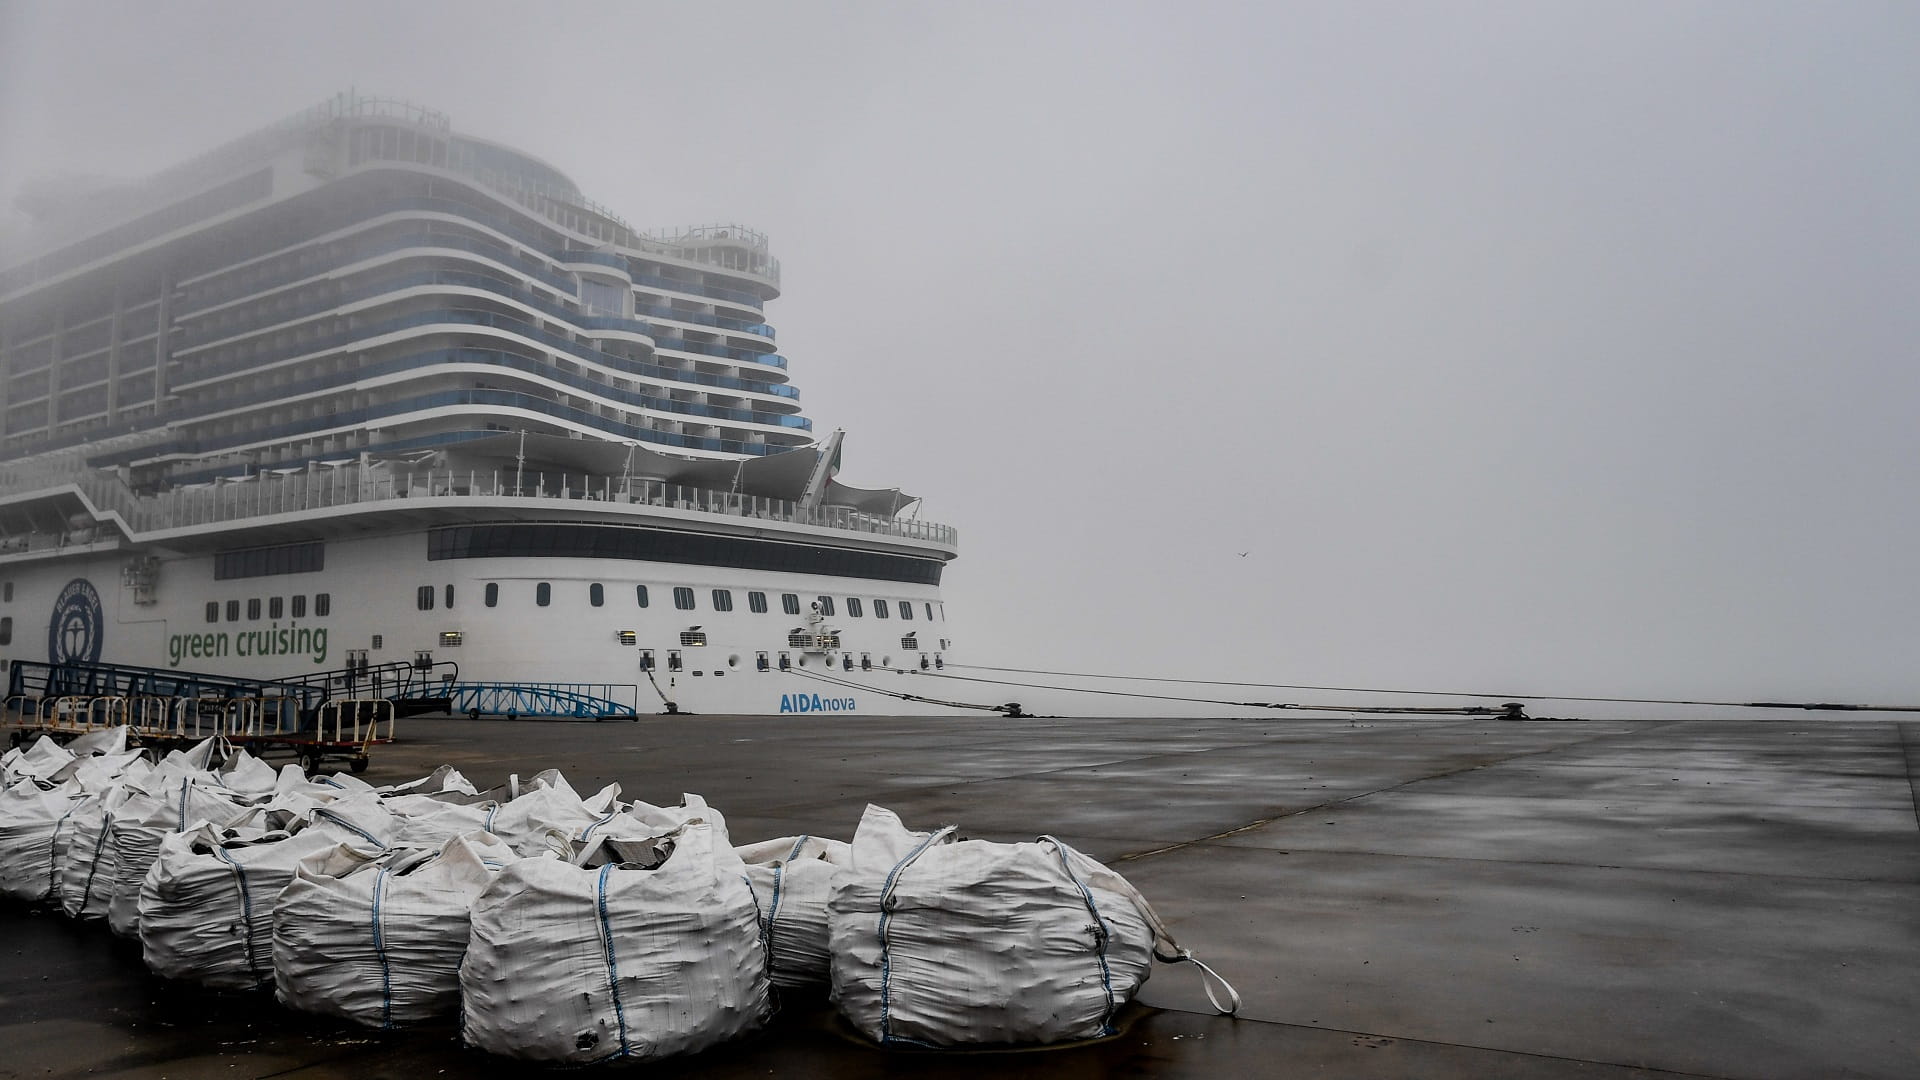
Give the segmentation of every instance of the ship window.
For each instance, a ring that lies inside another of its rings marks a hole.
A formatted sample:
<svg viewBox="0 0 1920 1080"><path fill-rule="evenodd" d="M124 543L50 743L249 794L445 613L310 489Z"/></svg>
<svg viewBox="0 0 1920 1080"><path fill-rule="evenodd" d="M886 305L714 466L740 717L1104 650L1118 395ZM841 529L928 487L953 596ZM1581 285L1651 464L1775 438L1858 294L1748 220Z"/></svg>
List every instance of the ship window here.
<svg viewBox="0 0 1920 1080"><path fill-rule="evenodd" d="M720 589L714 589L712 593L713 607L715 611L722 612L733 610L733 602L730 590Z"/></svg>
<svg viewBox="0 0 1920 1080"><path fill-rule="evenodd" d="M648 588L645 584L636 585L636 596L637 606L641 608L645 608L649 606L649 599Z"/></svg>
<svg viewBox="0 0 1920 1080"><path fill-rule="evenodd" d="M848 597L846 605L847 613L849 617L858 618L863 616L863 609L861 600L856 597Z"/></svg>
<svg viewBox="0 0 1920 1080"><path fill-rule="evenodd" d="M873 603L876 617L884 619L890 617L890 611L887 601L883 599L875 599Z"/></svg>
<svg viewBox="0 0 1920 1080"><path fill-rule="evenodd" d="M676 609L685 610L693 610L695 606L695 597L693 589L689 587L674 587L674 601Z"/></svg>
<svg viewBox="0 0 1920 1080"><path fill-rule="evenodd" d="M324 569L324 542L309 541L295 544L222 552L215 554L215 580L222 580L273 575L318 572Z"/></svg>
<svg viewBox="0 0 1920 1080"><path fill-rule="evenodd" d="M375 634L371 636L370 648L373 650L379 650L383 648L383 635L379 634Z"/></svg>
<svg viewBox="0 0 1920 1080"><path fill-rule="evenodd" d="M924 605L926 619L931 622L935 619L934 609L931 602L926 602Z"/></svg>
<svg viewBox="0 0 1920 1080"><path fill-rule="evenodd" d="M589 597L590 605L594 607L604 607L605 596L603 583L591 583L589 589Z"/></svg>
<svg viewBox="0 0 1920 1080"><path fill-rule="evenodd" d="M551 584L547 582L539 582L536 587L536 605L544 607L550 605L552 589Z"/></svg>
<svg viewBox="0 0 1920 1080"><path fill-rule="evenodd" d="M306 613L307 600L305 595L294 595L291 600L291 617L296 618L304 617Z"/></svg>
<svg viewBox="0 0 1920 1080"><path fill-rule="evenodd" d="M330 593L317 593L314 598L314 616L323 617L330 615Z"/></svg>
<svg viewBox="0 0 1920 1080"><path fill-rule="evenodd" d="M444 587L444 606L448 609L452 609L454 606L455 586L451 583L447 583Z"/></svg>
<svg viewBox="0 0 1920 1080"><path fill-rule="evenodd" d="M230 600L226 602L226 621L233 622L239 621L240 615L240 602L237 600Z"/></svg>
<svg viewBox="0 0 1920 1080"><path fill-rule="evenodd" d="M0 584L0 601L9 602L13 601L14 583L10 581Z"/></svg>
<svg viewBox="0 0 1920 1080"><path fill-rule="evenodd" d="M8 645L12 644L13 628L13 620L11 616L0 617L0 645Z"/></svg>
<svg viewBox="0 0 1920 1080"><path fill-rule="evenodd" d="M911 620L913 617L913 608L910 602L902 600L898 602L898 608L900 617L905 620Z"/></svg>
<svg viewBox="0 0 1920 1080"><path fill-rule="evenodd" d="M819 613L825 616L833 616L835 613L834 602L831 596L822 595L817 598Z"/></svg>
<svg viewBox="0 0 1920 1080"><path fill-rule="evenodd" d="M284 607L284 598L276 596L270 598L268 602L268 618L277 620L283 617Z"/></svg>
<svg viewBox="0 0 1920 1080"><path fill-rule="evenodd" d="M765 592L753 591L748 594L749 610L754 613L766 613L769 609Z"/></svg>
<svg viewBox="0 0 1920 1080"><path fill-rule="evenodd" d="M416 605L419 610L426 611L434 610L434 588L430 585L422 585L416 589Z"/></svg>
<svg viewBox="0 0 1920 1080"><path fill-rule="evenodd" d="M206 621L209 623L217 623L219 620L219 601L211 601L206 604Z"/></svg>
<svg viewBox="0 0 1920 1080"><path fill-rule="evenodd" d="M496 582L488 582L485 587L484 594L484 604L488 607L494 607L498 605L499 589L499 584Z"/></svg>
<svg viewBox="0 0 1920 1080"><path fill-rule="evenodd" d="M791 615L796 615L800 614L800 605L798 595L789 593L782 595L782 602L785 613Z"/></svg>

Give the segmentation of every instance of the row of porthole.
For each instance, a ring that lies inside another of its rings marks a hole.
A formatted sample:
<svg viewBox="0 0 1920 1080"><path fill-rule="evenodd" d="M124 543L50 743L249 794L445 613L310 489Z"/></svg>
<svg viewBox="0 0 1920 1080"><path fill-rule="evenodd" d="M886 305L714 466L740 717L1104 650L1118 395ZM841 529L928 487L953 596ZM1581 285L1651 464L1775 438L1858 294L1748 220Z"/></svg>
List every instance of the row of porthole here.
<svg viewBox="0 0 1920 1080"><path fill-rule="evenodd" d="M693 587L675 586L672 591L676 610L697 611L697 595ZM433 585L422 585L416 589L416 607L422 611L433 611L440 594ZM711 590L712 609L717 612L734 611L733 590L716 588ZM749 611L759 614L770 612L767 593L751 590L747 595ZM809 603L821 615L831 617L836 614L835 596L821 594ZM547 607L553 603L552 582L537 582L533 597L536 606ZM589 583L587 599L590 607L603 607L607 603L604 584ZM783 593L781 597L783 613L797 616L803 612L799 594ZM486 607L498 607L500 602L500 582L489 582L484 585L483 602ZM902 620L910 621L915 618L915 601L897 600L890 601ZM845 597L848 617L863 617L865 606L861 597ZM650 607L650 592L647 584L634 585L637 608ZM873 612L876 618L889 618L889 599L872 598ZM937 620L934 602L923 600L920 604L928 621ZM454 607L454 586L450 583L444 586L444 608Z"/></svg>
<svg viewBox="0 0 1920 1080"><path fill-rule="evenodd" d="M266 598L264 605L260 597L251 598L246 601L245 618L251 622L265 618L275 620L285 617L296 619L306 617L308 610L306 595L295 595L289 598L277 596ZM312 612L316 618L330 615L330 593L318 593L313 595ZM236 599L225 600L225 622L237 622L242 620L241 601ZM222 601L207 601L205 608L205 621L210 624L221 622Z"/></svg>
<svg viewBox="0 0 1920 1080"><path fill-rule="evenodd" d="M808 667L805 655L793 660L785 650L778 653L778 670L786 670L791 666ZM944 668L944 657L937 653L931 654L921 653L919 660L920 669ZM682 650L667 650L667 671L674 672L685 670ZM759 671L775 670L769 651L758 651L754 668ZM640 666L643 671L655 670L654 650L646 649L640 653ZM840 665L843 670L852 671L856 665L851 652L841 654ZM874 667L870 653L861 653L858 668L863 671L871 671ZM728 656L726 663L728 668L738 668L743 658L737 653ZM890 655L883 655L878 665L881 669L891 669L894 664ZM836 665L830 658L825 666L830 669ZM690 674L701 675L703 671L695 670ZM725 673L715 668L716 675Z"/></svg>

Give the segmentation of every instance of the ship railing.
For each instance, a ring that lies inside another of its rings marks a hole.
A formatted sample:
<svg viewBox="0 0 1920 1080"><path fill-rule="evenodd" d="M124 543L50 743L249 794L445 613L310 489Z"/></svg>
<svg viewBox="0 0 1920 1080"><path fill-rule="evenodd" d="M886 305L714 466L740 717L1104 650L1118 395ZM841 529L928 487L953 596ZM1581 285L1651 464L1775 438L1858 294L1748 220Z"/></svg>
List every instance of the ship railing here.
<svg viewBox="0 0 1920 1080"><path fill-rule="evenodd" d="M43 475L38 486L75 485L99 511L116 513L136 534L402 499L473 497L581 501L652 507L953 544L958 532L949 525L864 512L844 506L825 506L809 511L794 501L624 476L544 471L428 469L399 471L350 463L331 467L311 463L303 468L173 489L156 496L135 495L116 478L83 467ZM14 552L50 550L112 536L111 528L80 526L61 532L9 538Z"/></svg>

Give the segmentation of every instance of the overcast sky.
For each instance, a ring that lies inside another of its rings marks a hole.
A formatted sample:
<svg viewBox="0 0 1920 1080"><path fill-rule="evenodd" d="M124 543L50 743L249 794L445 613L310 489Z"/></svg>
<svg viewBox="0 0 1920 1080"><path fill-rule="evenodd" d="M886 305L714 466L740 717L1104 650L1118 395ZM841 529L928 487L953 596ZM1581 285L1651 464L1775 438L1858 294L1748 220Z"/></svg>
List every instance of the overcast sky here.
<svg viewBox="0 0 1920 1080"><path fill-rule="evenodd" d="M33 175L147 173L348 88L430 104L462 130L535 152L640 227L734 220L768 231L786 270L786 294L768 308L810 417L849 430L846 481L924 494L924 515L960 527L963 552L944 585L959 658L988 664L1314 683L1572 693L1918 701L1920 302L1920 8L1908 3L903 4L113 4L0 2L0 197Z"/></svg>

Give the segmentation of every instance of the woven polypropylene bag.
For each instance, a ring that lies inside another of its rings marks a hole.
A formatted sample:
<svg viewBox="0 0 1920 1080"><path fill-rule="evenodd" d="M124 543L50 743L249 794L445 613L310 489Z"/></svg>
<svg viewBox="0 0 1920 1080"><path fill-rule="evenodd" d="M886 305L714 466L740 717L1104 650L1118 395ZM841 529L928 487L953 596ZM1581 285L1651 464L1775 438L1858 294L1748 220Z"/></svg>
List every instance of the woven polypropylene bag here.
<svg viewBox="0 0 1920 1080"><path fill-rule="evenodd" d="M869 805L855 835L850 862L836 878L829 906L834 1001L853 1025L878 1043L940 1046L1055 1043L1110 1034L1113 1017L1150 973L1156 937L1152 916L1131 886L1107 868L1056 840L1009 844L954 839L951 827L932 833L911 832L889 810Z"/></svg>
<svg viewBox="0 0 1920 1080"><path fill-rule="evenodd" d="M346 1018L371 1027L393 1028L451 1018L459 1012L459 966L467 948L471 905L499 871L519 858L505 842L484 832L451 839L437 850L407 849L371 854L346 844L304 859L274 905L273 956L277 997L292 1008Z"/></svg>
<svg viewBox="0 0 1920 1080"><path fill-rule="evenodd" d="M743 861L760 909L768 943L772 982L785 990L825 986L830 980L828 903L835 875L850 859L851 847L847 842L809 835L776 839L735 848Z"/></svg>
<svg viewBox="0 0 1920 1080"><path fill-rule="evenodd" d="M464 1037L473 1046L517 1058L579 1064L622 1059L645 1060L696 1052L760 1027L770 1012L764 950L756 908L739 859L705 823L689 823L669 834L628 844L603 836L579 866L540 857L504 869L474 904L470 944L461 971Z"/></svg>

